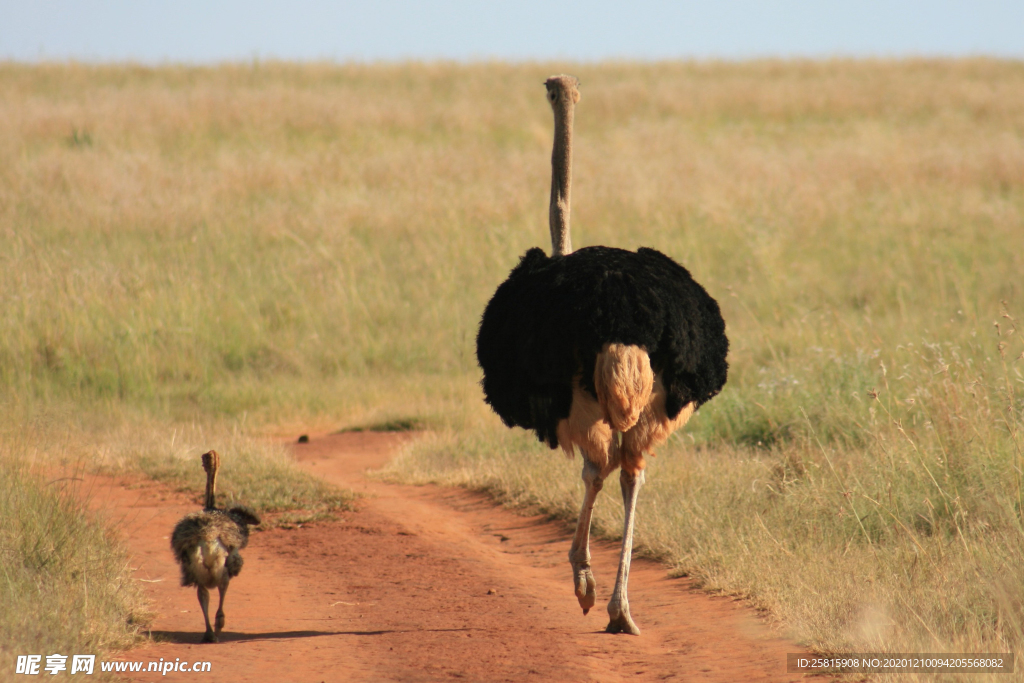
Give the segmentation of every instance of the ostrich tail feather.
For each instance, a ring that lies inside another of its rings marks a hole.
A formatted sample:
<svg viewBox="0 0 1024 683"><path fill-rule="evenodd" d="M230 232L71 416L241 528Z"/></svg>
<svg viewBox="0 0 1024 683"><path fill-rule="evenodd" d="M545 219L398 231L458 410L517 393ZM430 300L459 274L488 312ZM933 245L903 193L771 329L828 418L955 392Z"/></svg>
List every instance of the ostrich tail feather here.
<svg viewBox="0 0 1024 683"><path fill-rule="evenodd" d="M605 344L596 361L594 373L594 385L604 418L616 431L626 432L636 424L642 411L650 400L653 387L654 375L647 352L640 346L615 343Z"/></svg>

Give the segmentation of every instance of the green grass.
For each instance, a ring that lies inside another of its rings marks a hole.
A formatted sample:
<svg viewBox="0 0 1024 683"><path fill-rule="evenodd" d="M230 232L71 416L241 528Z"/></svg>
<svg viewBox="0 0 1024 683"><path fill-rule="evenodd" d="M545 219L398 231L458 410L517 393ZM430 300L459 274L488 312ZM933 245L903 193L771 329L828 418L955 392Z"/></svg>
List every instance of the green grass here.
<svg viewBox="0 0 1024 683"><path fill-rule="evenodd" d="M1024 264L1024 64L1018 61L945 60L549 65L235 65L215 68L0 64L0 273L0 436L28 433L26 450L46 455L68 442L95 462L139 439L128 466L185 481L192 457L214 444L197 436L184 451L169 446L175 430L197 429L219 438L238 430L241 452L267 434L415 422L438 434L413 448L392 475L486 487L505 499L572 517L578 507L578 469L519 433L505 431L482 404L474 355L475 328L487 299L527 247L545 245L552 121L539 83L552 72L574 71L584 84L576 115L573 244L656 247L683 263L721 304L731 342L729 384L655 459L641 499L639 530L645 548L714 590L746 595L784 621L794 636L815 647L927 651L1018 650L1022 640L1022 341L1012 319L1021 317ZM602 531L618 533L613 490L600 506ZM239 498L258 493L236 483Z"/></svg>
<svg viewBox="0 0 1024 683"><path fill-rule="evenodd" d="M428 428L428 423L423 420L416 418L405 418L399 417L371 423L367 424L361 424L343 428L339 433L360 432L405 432L422 430Z"/></svg>

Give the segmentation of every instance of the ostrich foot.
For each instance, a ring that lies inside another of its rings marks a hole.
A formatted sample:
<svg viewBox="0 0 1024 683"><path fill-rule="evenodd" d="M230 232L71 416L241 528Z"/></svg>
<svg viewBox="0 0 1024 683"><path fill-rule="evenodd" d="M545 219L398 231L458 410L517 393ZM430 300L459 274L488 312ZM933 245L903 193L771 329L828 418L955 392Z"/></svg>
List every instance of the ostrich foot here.
<svg viewBox="0 0 1024 683"><path fill-rule="evenodd" d="M217 643L218 639L217 635L212 631L206 631L202 640L200 641L203 643Z"/></svg>
<svg viewBox="0 0 1024 683"><path fill-rule="evenodd" d="M575 593L585 616L596 602L596 583L589 565L573 565L574 573Z"/></svg>
<svg viewBox="0 0 1024 683"><path fill-rule="evenodd" d="M609 608L610 620L606 628L606 632L613 634L624 633L639 636L640 631L633 621L629 613L627 605L616 613L612 611L611 607Z"/></svg>
<svg viewBox="0 0 1024 683"><path fill-rule="evenodd" d="M218 636L224 626L225 622L225 614L222 612L217 612L215 619L215 629Z"/></svg>

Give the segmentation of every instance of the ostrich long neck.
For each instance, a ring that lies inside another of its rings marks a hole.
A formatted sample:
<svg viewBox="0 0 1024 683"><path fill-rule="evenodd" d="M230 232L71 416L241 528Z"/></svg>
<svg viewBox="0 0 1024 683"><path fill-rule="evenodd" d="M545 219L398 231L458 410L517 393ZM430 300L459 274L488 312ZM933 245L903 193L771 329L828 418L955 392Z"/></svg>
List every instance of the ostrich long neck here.
<svg viewBox="0 0 1024 683"><path fill-rule="evenodd" d="M206 491L204 505L204 509L210 510L215 509L215 491L217 472L216 467L211 467L207 472L207 478Z"/></svg>
<svg viewBox="0 0 1024 683"><path fill-rule="evenodd" d="M552 177L549 213L549 224L552 241L552 251L554 256L562 256L572 252L570 232L570 206L572 150L573 104L564 103L554 109L554 126L555 130L552 157Z"/></svg>

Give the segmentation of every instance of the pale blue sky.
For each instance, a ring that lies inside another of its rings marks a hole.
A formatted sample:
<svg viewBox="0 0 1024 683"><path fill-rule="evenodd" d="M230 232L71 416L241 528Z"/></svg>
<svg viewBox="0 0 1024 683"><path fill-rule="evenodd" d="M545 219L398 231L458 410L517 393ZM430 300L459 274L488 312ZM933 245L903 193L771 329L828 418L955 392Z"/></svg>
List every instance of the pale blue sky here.
<svg viewBox="0 0 1024 683"><path fill-rule="evenodd" d="M629 59L868 56L941 56L984 55L1024 58L1024 0L654 0L570 2L563 0L437 0L433 2L292 0L288 2L255 0L0 0L0 59L211 63L228 60L272 59L303 60L495 59L516 60L625 58Z"/></svg>

